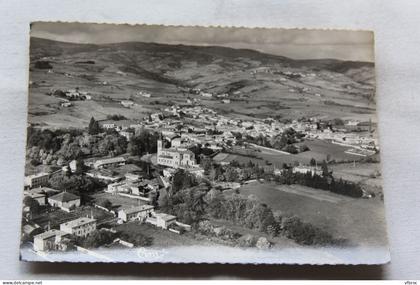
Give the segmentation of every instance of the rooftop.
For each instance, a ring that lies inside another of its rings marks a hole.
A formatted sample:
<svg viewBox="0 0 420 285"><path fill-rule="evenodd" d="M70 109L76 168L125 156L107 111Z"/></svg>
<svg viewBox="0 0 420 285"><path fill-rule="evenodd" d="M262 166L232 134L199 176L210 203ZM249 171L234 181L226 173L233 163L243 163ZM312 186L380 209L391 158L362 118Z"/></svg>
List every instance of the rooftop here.
<svg viewBox="0 0 420 285"><path fill-rule="evenodd" d="M94 219L86 217L82 217L62 224L60 224L60 226L64 225L64 226L72 228L78 227L89 223L96 222L96 219Z"/></svg>
<svg viewBox="0 0 420 285"><path fill-rule="evenodd" d="M35 199L38 198L45 198L46 196L46 194L41 192L28 192L30 191L26 192L25 191L24 195Z"/></svg>
<svg viewBox="0 0 420 285"><path fill-rule="evenodd" d="M110 158L98 160L94 163L96 164L102 164L113 163L124 162L127 160L123 157L112 157L114 158Z"/></svg>
<svg viewBox="0 0 420 285"><path fill-rule="evenodd" d="M43 172L39 173L26 176L28 178L35 178L44 176L49 175L49 173Z"/></svg>
<svg viewBox="0 0 420 285"><path fill-rule="evenodd" d="M50 199L60 202L67 202L80 199L80 197L71 193L67 192L62 192L49 198Z"/></svg>
<svg viewBox="0 0 420 285"><path fill-rule="evenodd" d="M68 233L59 230L53 229L48 231L47 231L38 235L34 236L34 239L42 239L42 240L50 238L56 236L61 236L68 235Z"/></svg>
<svg viewBox="0 0 420 285"><path fill-rule="evenodd" d="M47 187L37 187L39 188L34 188L28 191L28 193L48 194L51 194L60 192L60 190L55 189Z"/></svg>
<svg viewBox="0 0 420 285"><path fill-rule="evenodd" d="M176 216L170 215L171 214L161 213L155 213L155 216L160 218L161 219L165 221L170 221L176 219Z"/></svg>
<svg viewBox="0 0 420 285"><path fill-rule="evenodd" d="M121 210L123 211L127 214L131 214L146 211L155 209L154 208L154 206L150 205L143 205L134 207L130 208Z"/></svg>

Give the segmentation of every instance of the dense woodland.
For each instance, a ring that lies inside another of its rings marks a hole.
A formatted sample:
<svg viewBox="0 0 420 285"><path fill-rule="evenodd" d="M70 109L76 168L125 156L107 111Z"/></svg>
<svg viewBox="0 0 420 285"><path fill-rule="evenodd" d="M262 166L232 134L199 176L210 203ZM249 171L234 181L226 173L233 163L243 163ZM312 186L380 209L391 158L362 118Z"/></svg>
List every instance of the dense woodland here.
<svg viewBox="0 0 420 285"><path fill-rule="evenodd" d="M28 127L27 134L27 151L28 161L33 165L45 164L61 166L74 159L79 159L98 156L117 156L126 153L133 155L140 156L146 153L151 153L156 152L158 135L156 132L151 132L145 129L141 130L138 134L132 137L129 141L115 131L105 131L101 129L97 120L96 122L93 117L87 130L65 129L51 130Z"/></svg>

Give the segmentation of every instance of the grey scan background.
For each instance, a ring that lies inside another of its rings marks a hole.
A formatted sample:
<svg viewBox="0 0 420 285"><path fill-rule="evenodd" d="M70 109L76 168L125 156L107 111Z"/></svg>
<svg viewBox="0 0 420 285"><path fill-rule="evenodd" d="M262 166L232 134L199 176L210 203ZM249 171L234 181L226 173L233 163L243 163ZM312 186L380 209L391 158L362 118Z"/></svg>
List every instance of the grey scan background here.
<svg viewBox="0 0 420 285"><path fill-rule="evenodd" d="M411 1L373 0L369 1L359 0L345 1L323 0L282 1L268 0L264 1L184 0L175 1L167 0L150 1L128 0L123 3L111 0L71 1L60 1L60 6L53 0L28 1L0 1L1 20L0 39L0 95L0 145L2 193L0 204L1 233L0 238L0 256L5 261L0 268L0 279L11 279L128 278L239 278L270 279L300 278L311 279L420 279L420 215L418 209L420 202L419 188L420 176L417 171L420 167L420 111L420 96L416 95L420 87L420 75L418 51L420 35L419 24L420 2ZM377 97L386 210L391 251L392 263L382 266L349 266L217 265L107 264L31 264L18 261L18 254L23 178L27 98L29 22L50 20L90 22L163 24L172 25L210 25L259 27L361 29L375 31L375 48L377 83Z"/></svg>

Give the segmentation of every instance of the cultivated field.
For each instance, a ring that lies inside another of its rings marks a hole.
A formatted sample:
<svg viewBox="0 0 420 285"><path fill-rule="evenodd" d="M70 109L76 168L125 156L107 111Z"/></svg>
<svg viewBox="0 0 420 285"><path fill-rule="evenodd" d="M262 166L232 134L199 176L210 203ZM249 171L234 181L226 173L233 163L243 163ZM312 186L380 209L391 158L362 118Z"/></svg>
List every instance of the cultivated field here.
<svg viewBox="0 0 420 285"><path fill-rule="evenodd" d="M341 178L344 180L355 182L360 182L371 186L382 187L381 170L379 163L344 163L342 164L334 164L329 167L333 172L334 177Z"/></svg>
<svg viewBox="0 0 420 285"><path fill-rule="evenodd" d="M288 216L296 215L305 221L312 223L317 226L324 228L336 236L347 239L351 244L358 245L377 245L386 244L386 233L384 215L384 204L378 199L356 199L320 190L297 185L279 185L272 183L260 183L256 182L242 186L239 193L245 197L251 196L255 198L271 207L276 214Z"/></svg>

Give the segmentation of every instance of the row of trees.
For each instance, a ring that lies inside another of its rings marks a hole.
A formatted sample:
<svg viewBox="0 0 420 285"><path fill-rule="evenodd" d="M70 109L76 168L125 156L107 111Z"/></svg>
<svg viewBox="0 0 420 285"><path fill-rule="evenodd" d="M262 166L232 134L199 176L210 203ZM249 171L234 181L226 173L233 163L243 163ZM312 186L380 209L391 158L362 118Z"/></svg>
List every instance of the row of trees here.
<svg viewBox="0 0 420 285"><path fill-rule="evenodd" d="M231 161L231 162L228 166L224 166L218 165L213 164L210 158L204 158L200 163L204 170L205 174L211 181L232 182L238 182L251 179L256 179L261 178L265 176L265 169L257 164L254 163L250 160L247 164L242 164L235 160Z"/></svg>
<svg viewBox="0 0 420 285"><path fill-rule="evenodd" d="M206 175L211 181L228 182L239 182L251 179L258 179L262 178L273 181L273 180L280 184L297 184L306 186L356 198L363 197L363 191L360 185L352 182L334 178L325 160L321 164L321 174L308 172L306 173L293 172L293 168L289 165L285 165L281 175L274 175L273 170L262 167L250 160L248 163L240 163L234 160L227 166L216 165L212 163L211 159L203 159L201 163ZM315 167L316 161L312 159L310 164Z"/></svg>
<svg viewBox="0 0 420 285"><path fill-rule="evenodd" d="M293 173L292 169L287 169L289 170L284 170L282 176L276 176L276 180L278 183L291 185L292 184L297 184L307 186L312 188L324 190L339 194L357 198L363 197L363 191L360 185L352 182L346 181L342 179L336 179L330 174L328 175L324 172L329 171L324 169L322 175L315 173Z"/></svg>

